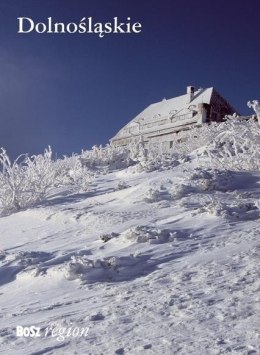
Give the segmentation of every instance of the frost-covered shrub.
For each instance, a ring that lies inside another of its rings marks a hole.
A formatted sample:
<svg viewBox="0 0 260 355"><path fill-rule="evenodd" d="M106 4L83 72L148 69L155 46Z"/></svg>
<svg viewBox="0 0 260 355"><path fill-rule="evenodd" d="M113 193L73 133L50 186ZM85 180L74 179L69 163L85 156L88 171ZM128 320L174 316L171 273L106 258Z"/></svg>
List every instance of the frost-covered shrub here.
<svg viewBox="0 0 260 355"><path fill-rule="evenodd" d="M198 191L196 192L210 191L225 191L231 188L232 184L232 176L231 172L227 171L223 171L216 169L211 169L209 170L198 168L191 174L190 178L189 176L190 184Z"/></svg>
<svg viewBox="0 0 260 355"><path fill-rule="evenodd" d="M143 271L147 261L146 257L136 252L136 253L124 255L118 257L114 256L109 256L102 259L95 259L89 260L86 256L82 256L76 255L72 257L63 270L66 278L70 280L79 280L85 283L103 282L120 281L124 281L134 279L132 278L143 276Z"/></svg>
<svg viewBox="0 0 260 355"><path fill-rule="evenodd" d="M106 168L110 170L121 169L134 166L131 172L133 173L148 172L158 170L162 168L164 169L173 167L179 165L180 162L178 161L179 155L172 152L161 150L159 146L150 145L146 147L141 139L136 144L132 143L125 147L117 147L110 144L104 147L100 146L94 146L92 150L82 151L80 158L83 164L84 165L91 169L104 169Z"/></svg>
<svg viewBox="0 0 260 355"><path fill-rule="evenodd" d="M173 232L167 229L162 230L158 228L153 228L145 226L138 226L131 228L124 233L125 238L129 240L133 241L137 243L145 243L147 242L151 244L158 244L170 242L174 241L178 236L179 232L175 231Z"/></svg>
<svg viewBox="0 0 260 355"><path fill-rule="evenodd" d="M50 147L41 155L35 155L30 157L25 155L21 155L12 163L4 149L3 148L0 154L0 164L1 168L0 175L0 208L6 210L15 210L32 205L40 201L44 198L47 191L53 185L53 181L55 181L56 173L52 159L52 152Z"/></svg>
<svg viewBox="0 0 260 355"><path fill-rule="evenodd" d="M170 144L165 142L145 145L141 138L139 142L130 144L125 147L116 147L111 144L104 147L93 147L91 151L83 151L80 157L84 165L92 169L97 168L119 169L134 165L136 166L130 172L149 172L162 169L170 169L186 162L196 159L199 166L225 170L255 170L259 169L260 163L260 148L259 150L260 134L259 125L252 120L242 122L238 116L227 117L226 122L220 123L213 122L210 124L205 124L200 127L193 127L188 130L180 132L171 136L172 143L170 149Z"/></svg>
<svg viewBox="0 0 260 355"><path fill-rule="evenodd" d="M95 177L96 173L90 170L83 164L80 156L75 155L71 157L64 157L63 159L59 159L54 162L55 166L56 174L55 186L70 186L71 190L75 192L84 192L88 190L90 184Z"/></svg>
<svg viewBox="0 0 260 355"><path fill-rule="evenodd" d="M237 170L243 171L244 170L259 170L260 166L260 132L258 124L252 120L242 122L234 120L231 120L227 122L220 124L213 138L213 143L209 143L206 147L205 154L209 159L205 162L212 167L220 169Z"/></svg>
<svg viewBox="0 0 260 355"><path fill-rule="evenodd" d="M202 207L198 210L198 213L206 213L215 216L223 217L226 218L231 217L231 215L230 211L225 204L224 204L219 201L213 201ZM234 212L233 217L237 217L237 216Z"/></svg>
<svg viewBox="0 0 260 355"><path fill-rule="evenodd" d="M111 144L104 147L100 147L94 146L90 151L83 151L80 157L83 165L91 169L120 169L135 165L129 172L135 173L144 172L149 172L157 170L174 168L180 164L187 163L195 159L201 167L212 168L226 170L258 170L260 166L260 134L259 125L252 120L246 121L242 121L238 116L234 116L226 117L226 122L220 123L212 122L212 123L194 127L171 136L172 141L171 148L169 142L155 143L146 145L141 137L135 142L125 147L116 147Z"/></svg>
<svg viewBox="0 0 260 355"><path fill-rule="evenodd" d="M252 102L248 101L247 104L248 107L253 109L255 112L257 116L259 124L260 122L260 105L258 100L253 100Z"/></svg>
<svg viewBox="0 0 260 355"><path fill-rule="evenodd" d="M148 190L144 199L145 201L150 203L157 202L163 199L162 194L162 192L156 189L152 189L152 188Z"/></svg>
<svg viewBox="0 0 260 355"><path fill-rule="evenodd" d="M82 151L80 158L83 165L89 168L95 169L96 168L103 168L107 167L111 170L116 169L126 168L127 167L135 164L134 160L131 157L130 148L124 147L116 147L110 144L109 144L104 147L100 146L95 146L90 150Z"/></svg>
<svg viewBox="0 0 260 355"><path fill-rule="evenodd" d="M260 166L260 133L259 124L253 120L246 121L242 121L237 117L233 116L225 122L221 123L212 122L211 124L205 124L200 127L194 127L185 131L181 131L177 134L171 136L172 144L172 148L169 147L169 143L162 143L154 144L149 146L146 164L148 167L155 166L155 170L159 167L171 166L171 162L185 163L195 159L200 167L212 168L226 170L259 170Z"/></svg>
<svg viewBox="0 0 260 355"><path fill-rule="evenodd" d="M171 195L172 199L180 199L182 198L193 191L192 187L189 185L183 184L179 183L181 184L176 184L173 189L172 188Z"/></svg>
<svg viewBox="0 0 260 355"><path fill-rule="evenodd" d="M81 163L80 157L76 156L69 158L65 157L54 161L52 158L52 149L48 147L43 154L30 156L26 155L21 155L12 162L3 148L0 154L0 211L9 212L32 206L44 200L47 196L51 188L62 186L69 186L71 191L87 191L89 184L95 176Z"/></svg>
<svg viewBox="0 0 260 355"><path fill-rule="evenodd" d="M169 192L162 187L159 188L161 189L151 188L146 192L144 199L145 202L152 203L158 202L164 200L170 200L171 198Z"/></svg>
<svg viewBox="0 0 260 355"><path fill-rule="evenodd" d="M71 257L71 261L66 265L65 272L65 276L68 280L72 280L79 279L85 281L94 282L113 278L114 273L117 273L117 270L120 264L118 257L113 256L102 259L90 260L85 255L81 256L76 255Z"/></svg>
<svg viewBox="0 0 260 355"><path fill-rule="evenodd" d="M119 181L118 185L117 186L117 190L121 190L126 189L130 187L127 183L123 181Z"/></svg>
<svg viewBox="0 0 260 355"><path fill-rule="evenodd" d="M148 150L147 159L143 162L139 163L140 167L140 171L150 172L163 169L164 170L172 168L178 166L181 162L177 159L181 157L177 157L176 154L170 154L165 153L161 155L156 154L152 148L151 146L151 151Z"/></svg>
<svg viewBox="0 0 260 355"><path fill-rule="evenodd" d="M221 202L220 200L215 199L210 202L199 208L195 214L200 213L206 213L215 216L222 217L228 219L255 219L259 218L260 213L259 208L256 201L255 202L247 201L240 201L232 200L228 203Z"/></svg>
<svg viewBox="0 0 260 355"><path fill-rule="evenodd" d="M118 237L119 235L118 233L112 232L113 233L102 234L100 237L100 238L103 242L107 242L112 239Z"/></svg>

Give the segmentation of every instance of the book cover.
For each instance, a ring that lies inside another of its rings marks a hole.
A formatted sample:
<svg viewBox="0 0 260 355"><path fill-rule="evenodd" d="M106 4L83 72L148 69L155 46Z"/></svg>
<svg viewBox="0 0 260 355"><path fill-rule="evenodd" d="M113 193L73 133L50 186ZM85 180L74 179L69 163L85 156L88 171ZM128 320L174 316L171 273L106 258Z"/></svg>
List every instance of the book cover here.
<svg viewBox="0 0 260 355"><path fill-rule="evenodd" d="M71 354L106 355L162 354L171 355L257 354L259 350L259 293L260 177L259 31L260 1L152 0L147 1L125 0L0 0L0 305L0 352L9 355Z"/></svg>

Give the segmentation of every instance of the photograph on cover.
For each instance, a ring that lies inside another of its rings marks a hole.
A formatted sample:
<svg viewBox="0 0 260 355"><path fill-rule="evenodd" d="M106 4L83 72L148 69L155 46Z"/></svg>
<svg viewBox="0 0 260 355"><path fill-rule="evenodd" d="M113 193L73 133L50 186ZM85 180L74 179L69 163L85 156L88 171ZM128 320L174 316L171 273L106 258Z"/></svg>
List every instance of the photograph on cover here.
<svg viewBox="0 0 260 355"><path fill-rule="evenodd" d="M256 0L243 1L175 0L0 0L0 311L0 354L11 355L140 355L258 355L260 350L259 286L260 190L260 2Z"/></svg>

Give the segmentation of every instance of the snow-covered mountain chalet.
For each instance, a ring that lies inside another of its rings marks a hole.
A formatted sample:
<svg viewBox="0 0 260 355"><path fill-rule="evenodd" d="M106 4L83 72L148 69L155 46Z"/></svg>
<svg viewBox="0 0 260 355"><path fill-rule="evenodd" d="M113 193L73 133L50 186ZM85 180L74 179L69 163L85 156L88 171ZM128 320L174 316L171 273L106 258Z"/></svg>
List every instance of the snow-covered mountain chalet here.
<svg viewBox="0 0 260 355"><path fill-rule="evenodd" d="M162 101L152 104L146 108L126 125L111 139L111 143L116 146L124 146L136 141L142 137L143 143L158 143L163 142L167 143L171 146L172 135L189 128L194 125L197 126L214 121L219 122L223 121L225 115L231 115L235 113L235 110L213 87L204 89L196 89L192 86L188 86L186 94L184 95L169 99L163 99Z"/></svg>

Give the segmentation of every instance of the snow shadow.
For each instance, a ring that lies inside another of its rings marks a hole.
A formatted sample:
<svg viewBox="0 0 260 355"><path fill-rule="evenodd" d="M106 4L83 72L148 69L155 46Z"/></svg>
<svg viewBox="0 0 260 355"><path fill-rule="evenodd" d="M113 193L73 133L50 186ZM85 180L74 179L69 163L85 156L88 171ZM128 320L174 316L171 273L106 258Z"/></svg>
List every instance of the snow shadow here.
<svg viewBox="0 0 260 355"><path fill-rule="evenodd" d="M231 173L232 175L232 188L235 189L241 190L246 189L247 191L253 189L253 190L258 189L259 189L258 194L260 194L260 177L259 172L254 174L255 173L249 172L234 172L236 173Z"/></svg>
<svg viewBox="0 0 260 355"><path fill-rule="evenodd" d="M22 270L23 270L23 267L19 266L7 266L5 267L1 267L0 270L0 287L15 280L16 279L16 275Z"/></svg>
<svg viewBox="0 0 260 355"><path fill-rule="evenodd" d="M110 193L115 191L114 188L103 188L105 189L100 189L83 193L78 193L72 194L65 196L60 196L60 195L56 197L52 196L47 199L43 201L39 204L37 205L38 207L47 206L64 205L69 204L76 203L89 198L94 197L105 194Z"/></svg>
<svg viewBox="0 0 260 355"><path fill-rule="evenodd" d="M54 257L52 253L43 252L29 251L30 252L24 251L20 251L15 253L11 253L4 251L2 251L0 260L1 264L0 269L0 287L15 280L18 273L24 272L29 269L30 270L36 268L39 264L44 262Z"/></svg>

